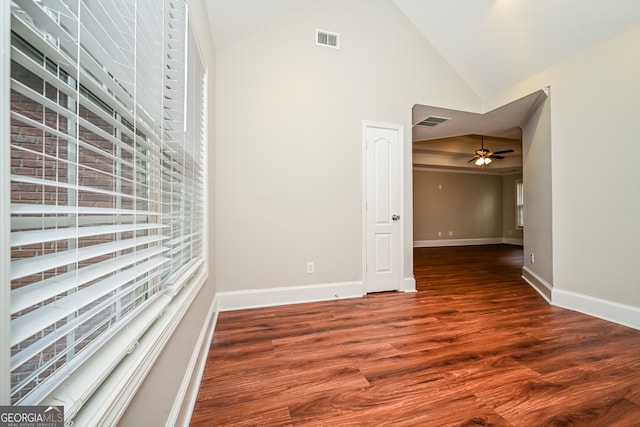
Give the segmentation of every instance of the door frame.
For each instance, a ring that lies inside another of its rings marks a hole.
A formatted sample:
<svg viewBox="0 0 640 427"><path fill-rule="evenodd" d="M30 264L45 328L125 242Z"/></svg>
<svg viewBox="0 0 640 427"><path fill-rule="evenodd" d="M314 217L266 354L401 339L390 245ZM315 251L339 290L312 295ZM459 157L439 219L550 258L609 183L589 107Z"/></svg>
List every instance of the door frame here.
<svg viewBox="0 0 640 427"><path fill-rule="evenodd" d="M395 124L375 121L363 120L362 125L362 186L361 190L362 196L362 202L361 206L362 216L362 272L363 276L362 285L362 294L367 295L367 256L369 252L368 241L367 198L368 178L367 169L368 164L367 157L367 128L378 128L398 131L398 184L399 188L398 201L399 228L398 243L398 270L397 274L398 286L397 292L405 290L404 281L405 259L405 215L404 192L405 187L404 166L404 126L400 124Z"/></svg>

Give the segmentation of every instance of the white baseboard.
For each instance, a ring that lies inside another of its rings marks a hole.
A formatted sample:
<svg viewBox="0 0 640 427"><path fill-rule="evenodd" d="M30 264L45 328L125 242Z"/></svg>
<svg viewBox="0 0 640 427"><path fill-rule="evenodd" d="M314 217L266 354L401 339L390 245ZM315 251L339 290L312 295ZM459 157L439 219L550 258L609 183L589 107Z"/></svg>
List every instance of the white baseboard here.
<svg viewBox="0 0 640 427"><path fill-rule="evenodd" d="M498 237L500 238L484 238L462 239L447 239L429 240L413 241L413 247L433 247L456 246L482 245L497 244L502 244L523 245L523 239L515 239Z"/></svg>
<svg viewBox="0 0 640 427"><path fill-rule="evenodd" d="M569 291L553 288L552 291L552 304L556 306L569 309L619 324L625 326L640 330L640 307L631 306L581 294Z"/></svg>
<svg viewBox="0 0 640 427"><path fill-rule="evenodd" d="M555 288L535 273L526 267L522 267L522 278L538 292L546 301L552 305L576 311L591 316L616 323L625 326L640 330L640 307L631 306L556 288Z"/></svg>
<svg viewBox="0 0 640 427"><path fill-rule="evenodd" d="M545 280L534 272L525 266L522 266L522 278L538 292L547 302L552 303L552 293L553 289L552 285Z"/></svg>
<svg viewBox="0 0 640 427"><path fill-rule="evenodd" d="M206 318L197 340L196 346L193 350L186 374L179 390L167 422L166 426L176 426L189 427L190 421L197 398L208 355L219 313L216 294L210 307Z"/></svg>
<svg viewBox="0 0 640 427"><path fill-rule="evenodd" d="M518 246L523 246L524 244L523 239L506 238L502 238L502 243L507 244Z"/></svg>
<svg viewBox="0 0 640 427"><path fill-rule="evenodd" d="M405 277L401 286L400 292L417 292L415 276L410 276L412 277Z"/></svg>
<svg viewBox="0 0 640 427"><path fill-rule="evenodd" d="M356 282L347 282L298 286L223 292L217 292L218 306L220 311L226 311L291 304L360 297L364 295L362 281Z"/></svg>

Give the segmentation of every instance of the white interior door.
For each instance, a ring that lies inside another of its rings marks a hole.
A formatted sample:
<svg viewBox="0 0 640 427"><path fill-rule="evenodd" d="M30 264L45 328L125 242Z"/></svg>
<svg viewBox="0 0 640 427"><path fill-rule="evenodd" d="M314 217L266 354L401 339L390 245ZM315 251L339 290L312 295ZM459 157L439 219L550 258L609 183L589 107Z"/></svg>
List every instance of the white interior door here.
<svg viewBox="0 0 640 427"><path fill-rule="evenodd" d="M365 211L366 269L365 285L366 293L399 290L400 286L401 241L402 223L400 213L401 208L400 145L402 141L402 127L393 125L380 125L364 122L365 144L365 184L366 190Z"/></svg>

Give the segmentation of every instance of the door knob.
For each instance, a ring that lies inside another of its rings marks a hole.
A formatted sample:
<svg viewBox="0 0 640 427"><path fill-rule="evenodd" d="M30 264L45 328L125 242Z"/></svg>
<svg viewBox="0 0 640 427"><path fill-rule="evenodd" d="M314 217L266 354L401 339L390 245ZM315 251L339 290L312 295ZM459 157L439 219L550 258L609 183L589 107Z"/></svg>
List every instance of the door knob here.
<svg viewBox="0 0 640 427"><path fill-rule="evenodd" d="M393 215L392 218L393 221L398 221L400 218L400 216L398 215Z"/></svg>

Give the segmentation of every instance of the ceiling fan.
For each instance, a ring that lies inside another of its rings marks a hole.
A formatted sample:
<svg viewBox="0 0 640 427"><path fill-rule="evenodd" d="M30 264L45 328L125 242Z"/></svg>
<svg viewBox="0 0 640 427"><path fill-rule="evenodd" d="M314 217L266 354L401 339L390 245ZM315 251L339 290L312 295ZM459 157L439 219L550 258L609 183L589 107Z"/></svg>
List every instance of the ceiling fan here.
<svg viewBox="0 0 640 427"><path fill-rule="evenodd" d="M484 148L484 138L485 137L481 136L481 149L475 151L475 155L472 159L467 162L475 162L475 164L482 167L491 163L495 159L505 159L501 154L509 153L515 151L511 149L493 152L488 149Z"/></svg>

